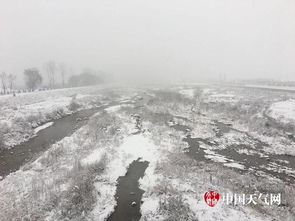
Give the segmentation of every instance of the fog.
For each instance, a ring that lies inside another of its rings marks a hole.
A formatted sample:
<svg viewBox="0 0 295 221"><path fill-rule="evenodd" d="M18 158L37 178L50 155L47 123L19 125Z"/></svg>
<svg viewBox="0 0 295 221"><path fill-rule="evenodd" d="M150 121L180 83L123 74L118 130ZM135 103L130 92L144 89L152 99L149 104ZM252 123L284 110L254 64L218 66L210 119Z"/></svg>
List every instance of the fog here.
<svg viewBox="0 0 295 221"><path fill-rule="evenodd" d="M225 75L229 79L260 78L272 78L280 80L295 80L295 0L289 0L151 0L147 1L139 0L40 0L0 0L0 71L16 74L20 83L25 68L36 67L43 71L43 64L50 60L64 63L76 73L87 67L107 72L119 79L143 81L188 82L218 79L220 75Z"/></svg>

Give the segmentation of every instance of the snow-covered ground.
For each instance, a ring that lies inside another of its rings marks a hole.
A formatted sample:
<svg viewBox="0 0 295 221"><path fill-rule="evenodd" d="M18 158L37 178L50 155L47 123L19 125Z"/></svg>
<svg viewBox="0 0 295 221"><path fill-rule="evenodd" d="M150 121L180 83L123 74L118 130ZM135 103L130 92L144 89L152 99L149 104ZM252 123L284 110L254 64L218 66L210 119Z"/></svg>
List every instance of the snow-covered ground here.
<svg viewBox="0 0 295 221"><path fill-rule="evenodd" d="M194 96L194 90L192 89L183 89L179 91L180 93L189 98L193 98Z"/></svg>
<svg viewBox="0 0 295 221"><path fill-rule="evenodd" d="M143 203L139 205L142 216L141 221L175 220L180 221L247 220L292 220L295 206L288 197L293 196L295 191L286 183L272 174L277 173L287 176L295 176L294 170L288 157L276 160L268 159L269 153L278 154L267 150L278 146L271 144L267 147L256 147L271 137L273 132L268 134L260 133L261 127L252 127L242 118L242 114L249 120L254 117L254 122L261 120L264 104L251 110L255 102L251 103L256 95L243 94L244 91L204 86L196 89L185 86L166 91L143 89L137 90L125 89L109 92L119 94L121 102L98 112L90 118L87 124L69 136L54 144L37 159L25 165L19 170L10 174L0 181L0 217L5 217L9 220L106 220L116 208L116 193L118 177L126 175L129 165L135 160L140 159L149 163L144 175L139 181L140 188L145 191L142 198ZM223 197L223 193L256 193L262 191L269 194L282 193L282 206L267 206L260 200L257 205L228 205L221 199L215 207L209 207L204 200L204 193L209 190L217 190ZM102 102L103 98L95 94L97 89L86 89L82 92L65 92L61 97L54 95L48 96L49 106L68 107L73 99L79 104L89 107ZM260 166L249 166L245 160L256 158L267 162ZM271 104L281 103L281 97L268 98L262 101ZM33 131L35 133L51 125L52 120L45 124L37 125ZM285 138L279 127L274 138L278 143ZM46 102L40 98L36 104L45 112ZM33 101L21 105L32 111ZM189 138L192 139L194 149L190 150ZM232 151L232 155L223 153L227 150ZM245 104L239 102L246 96ZM291 143L285 147L290 151ZM15 110L16 114L26 114ZM65 100L59 103L59 99Z"/></svg>
<svg viewBox="0 0 295 221"><path fill-rule="evenodd" d="M276 86L260 85L253 85L249 84L244 86L251 88L252 88L273 89L282 90L295 91L295 87L287 86Z"/></svg>
<svg viewBox="0 0 295 221"><path fill-rule="evenodd" d="M34 129L34 133L37 134L38 132L51 126L55 123L53 122L49 122L47 123L46 123Z"/></svg>
<svg viewBox="0 0 295 221"><path fill-rule="evenodd" d="M295 100L291 99L289 100L272 103L267 112L270 117L281 122L286 123L294 122L295 124Z"/></svg>
<svg viewBox="0 0 295 221"><path fill-rule="evenodd" d="M102 97L99 93L95 93L100 89L97 87L82 87L80 88L76 88L60 89L48 91L42 91L20 94L14 97L11 95L0 96L0 138L2 142L2 148L9 148L18 144L26 140L35 135L36 131L38 131L37 127L43 124L74 112L78 110L90 108L94 107Z"/></svg>

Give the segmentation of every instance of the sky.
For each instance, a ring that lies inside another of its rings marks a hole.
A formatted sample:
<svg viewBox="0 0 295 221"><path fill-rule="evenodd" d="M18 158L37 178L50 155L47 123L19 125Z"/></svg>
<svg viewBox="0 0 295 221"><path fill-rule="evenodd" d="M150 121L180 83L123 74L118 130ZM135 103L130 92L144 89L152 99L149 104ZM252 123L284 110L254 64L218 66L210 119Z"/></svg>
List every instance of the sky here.
<svg viewBox="0 0 295 221"><path fill-rule="evenodd" d="M227 79L270 78L280 80L295 80L295 0L289 0L24 0L0 0L0 72L4 71L16 74L20 83L23 78L23 72L24 68L37 67L44 74L44 63L50 60L66 64L76 75L84 68L89 68L106 71L119 79L136 79L140 81L195 82L213 79L218 80L221 75L226 75Z"/></svg>

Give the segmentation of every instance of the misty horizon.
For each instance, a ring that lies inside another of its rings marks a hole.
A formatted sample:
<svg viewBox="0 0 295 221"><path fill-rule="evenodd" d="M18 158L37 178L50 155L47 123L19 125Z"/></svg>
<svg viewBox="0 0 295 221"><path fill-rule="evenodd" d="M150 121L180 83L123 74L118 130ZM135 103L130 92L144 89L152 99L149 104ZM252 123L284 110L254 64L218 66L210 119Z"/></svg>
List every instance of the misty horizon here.
<svg viewBox="0 0 295 221"><path fill-rule="evenodd" d="M52 60L58 63L65 63L70 70L69 73L78 74L85 68L89 68L111 74L115 80L158 82L194 82L210 80L217 80L225 74L228 80L241 79L271 79L287 81L295 81L295 64L293 60L295 56L295 1L281 1L272 0L252 1L233 0L229 1L147 1L149 2L129 0L121 2L117 1L68 1L33 1L0 1L0 72L12 73L17 75L17 84L22 86L24 69L35 67L39 69L44 78L44 85L47 81L43 66L47 62Z"/></svg>

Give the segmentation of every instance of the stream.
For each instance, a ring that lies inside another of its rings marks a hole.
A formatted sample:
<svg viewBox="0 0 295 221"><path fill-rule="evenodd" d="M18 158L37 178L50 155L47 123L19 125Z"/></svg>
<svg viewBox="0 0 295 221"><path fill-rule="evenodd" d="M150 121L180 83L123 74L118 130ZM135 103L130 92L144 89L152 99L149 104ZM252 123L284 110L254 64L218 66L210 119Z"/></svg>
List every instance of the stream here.
<svg viewBox="0 0 295 221"><path fill-rule="evenodd" d="M134 161L130 164L127 172L125 176L119 177L118 181L116 194L115 197L117 201L117 205L114 212L108 219L108 221L139 221L141 217L140 209L142 194L143 196L144 191L139 188L139 179L143 177L146 169L149 163L146 161L142 161L138 160Z"/></svg>
<svg viewBox="0 0 295 221"><path fill-rule="evenodd" d="M51 145L67 136L72 134L76 130L85 124L89 120L87 119L101 109L105 108L107 106L102 106L97 108L82 110L74 113L63 117L54 121L53 125L42 130L38 132L36 136L33 137L27 141L13 147L9 149L6 149L0 152L0 176L4 177L13 172L17 171L20 167L26 163L35 159L43 152L48 149Z"/></svg>
<svg viewBox="0 0 295 221"><path fill-rule="evenodd" d="M196 137L196 138L190 136L188 132L191 128L184 125L177 124L172 126L175 130L184 132L186 135L183 140L188 143L189 148L187 154L192 158L199 161L209 162L215 161L213 162L221 163L225 166L233 166L232 168L240 172L244 172L251 171L256 175L266 174L277 178L289 183L295 183L295 157L293 156L282 154L273 154L263 151L263 148L266 144L257 140L258 139L253 139L254 143L254 149L257 152L249 154L238 152L243 150L246 151L252 151L253 147L243 144L231 145L224 149L216 149L212 150L213 153L208 152L204 149L200 147L200 144L203 143L210 146L217 145L213 142L206 139ZM228 125L217 121L213 121L217 127L216 133L216 137L220 138L226 133L233 129Z"/></svg>

